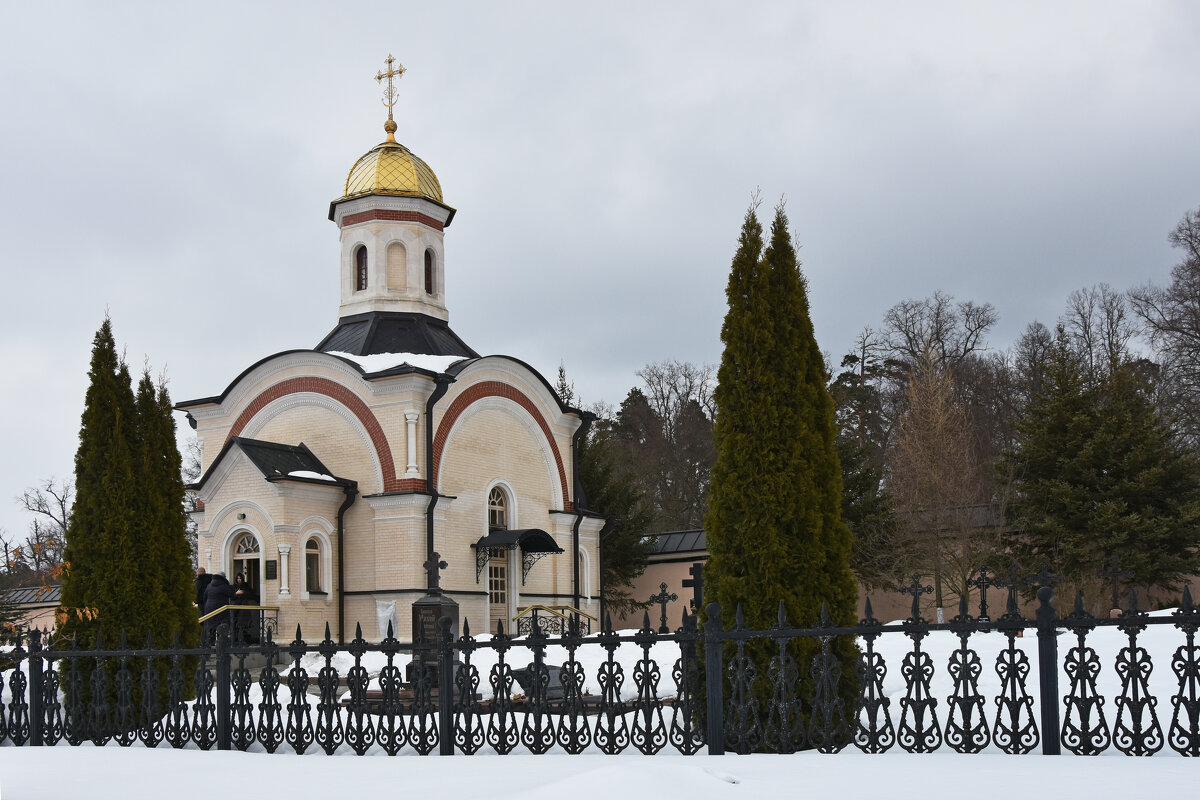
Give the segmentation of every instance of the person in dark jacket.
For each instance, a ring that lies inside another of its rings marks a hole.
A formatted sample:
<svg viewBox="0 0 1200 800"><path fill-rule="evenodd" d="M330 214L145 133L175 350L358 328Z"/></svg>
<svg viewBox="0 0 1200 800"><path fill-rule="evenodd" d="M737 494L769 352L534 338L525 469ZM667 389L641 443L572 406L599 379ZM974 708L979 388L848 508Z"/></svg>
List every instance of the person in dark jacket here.
<svg viewBox="0 0 1200 800"><path fill-rule="evenodd" d="M212 579L211 575L207 574L204 567L199 567L196 572L197 576L195 580L196 596L195 604L202 610L205 602L205 592Z"/></svg>
<svg viewBox="0 0 1200 800"><path fill-rule="evenodd" d="M213 576L205 592L205 599L203 609L203 614L209 614L225 606L235 602L236 590L228 581L224 572L217 572ZM230 611L226 611L206 621L205 626L205 641L211 643L219 625L230 623Z"/></svg>

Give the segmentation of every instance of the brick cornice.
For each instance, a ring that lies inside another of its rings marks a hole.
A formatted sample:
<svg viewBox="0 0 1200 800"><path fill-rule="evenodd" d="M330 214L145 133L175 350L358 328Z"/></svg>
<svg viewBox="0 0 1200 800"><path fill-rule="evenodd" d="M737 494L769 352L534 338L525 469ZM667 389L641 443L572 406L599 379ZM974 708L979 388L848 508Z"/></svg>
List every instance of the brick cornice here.
<svg viewBox="0 0 1200 800"><path fill-rule="evenodd" d="M437 487L442 456L449 433L460 416L475 402L488 397L501 397L516 403L526 410L535 421L545 437L556 464L562 493L564 509L569 511L573 510L562 456L547 422L531 399L513 386L497 381L483 381L469 387L456 397L440 420L434 440L430 486Z"/></svg>
<svg viewBox="0 0 1200 800"><path fill-rule="evenodd" d="M427 215L415 211L384 209L371 209L365 211L347 215L342 219L341 226L344 227L370 221L380 220L387 221L414 222L420 223L439 231L444 231L443 223Z"/></svg>
<svg viewBox="0 0 1200 800"><path fill-rule="evenodd" d="M316 377L290 378L272 386L255 397L240 414L228 434L227 439L240 435L252 418L270 403L291 394L302 393L314 393L328 397L342 405L353 414L365 428L374 447L382 472L385 492L401 491L405 482L397 478L394 461L384 432L377 418L361 399L344 386L328 379Z"/></svg>

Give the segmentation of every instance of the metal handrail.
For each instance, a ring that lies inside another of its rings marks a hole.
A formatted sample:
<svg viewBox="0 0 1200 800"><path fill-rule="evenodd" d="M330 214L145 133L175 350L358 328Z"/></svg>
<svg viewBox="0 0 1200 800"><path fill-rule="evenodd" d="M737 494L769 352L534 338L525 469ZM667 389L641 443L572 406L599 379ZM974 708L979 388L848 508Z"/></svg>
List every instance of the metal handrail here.
<svg viewBox="0 0 1200 800"><path fill-rule="evenodd" d="M279 612L280 608L279 606L240 605L228 604L199 618L199 622L202 623L224 612L232 610L266 610Z"/></svg>
<svg viewBox="0 0 1200 800"><path fill-rule="evenodd" d="M569 621L571 614L575 614L588 619L594 622L598 622L597 618L578 609L568 606L557 606L551 607L543 605L530 605L521 610L512 618L514 622L534 611L544 611L560 618L565 621Z"/></svg>

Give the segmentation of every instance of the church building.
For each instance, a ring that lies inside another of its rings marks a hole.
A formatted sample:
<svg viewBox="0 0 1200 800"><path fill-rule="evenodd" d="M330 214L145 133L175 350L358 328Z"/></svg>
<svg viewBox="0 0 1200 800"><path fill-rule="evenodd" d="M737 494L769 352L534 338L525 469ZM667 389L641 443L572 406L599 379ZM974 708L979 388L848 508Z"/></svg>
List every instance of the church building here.
<svg viewBox="0 0 1200 800"><path fill-rule="evenodd" d="M180 403L202 444L202 476L192 488L198 495L198 564L210 572L245 573L265 606L277 606L280 635L289 639L297 623L310 641L322 635L327 622L334 639L349 640L360 623L365 639L382 640L390 623L401 640L412 638L410 606L440 581L425 565L436 551L445 562L439 588L457 603L473 632L493 631L500 620L509 631L518 612L534 604L597 615L599 603L599 536L604 520L583 510L575 475L575 445L585 434L590 415L564 404L544 376L514 356L478 354L450 328L444 276L452 269L473 269L449 259L444 237L455 216L431 167L395 139L393 78L405 71L389 56L385 73L386 139L355 161L328 215L340 237L338 322L315 346L275 353L251 365L216 395Z"/></svg>

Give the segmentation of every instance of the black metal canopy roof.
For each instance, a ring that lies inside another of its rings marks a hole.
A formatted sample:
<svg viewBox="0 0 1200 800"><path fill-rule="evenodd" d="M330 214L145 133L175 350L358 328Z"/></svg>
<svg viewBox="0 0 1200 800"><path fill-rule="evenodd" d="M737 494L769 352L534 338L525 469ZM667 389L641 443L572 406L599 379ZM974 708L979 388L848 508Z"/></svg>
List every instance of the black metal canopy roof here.
<svg viewBox="0 0 1200 800"><path fill-rule="evenodd" d="M380 312L376 311L340 318L336 328L321 341L315 349L322 352L342 352L361 356L385 353L407 353L443 356L460 356L464 358L476 358L480 356L451 330L447 322L423 314L408 312Z"/></svg>
<svg viewBox="0 0 1200 800"><path fill-rule="evenodd" d="M250 461L268 481L295 480L330 485L331 481L309 476L295 476L291 473L306 472L330 476L335 481L341 482L312 452L305 444L290 445L241 437L231 437L198 482L188 488L200 489L235 444L240 447Z"/></svg>
<svg viewBox="0 0 1200 800"><path fill-rule="evenodd" d="M518 529L516 530L493 530L473 545L477 549L495 547L519 547L526 553L538 552L551 553L560 553L564 552L546 531L539 529Z"/></svg>

